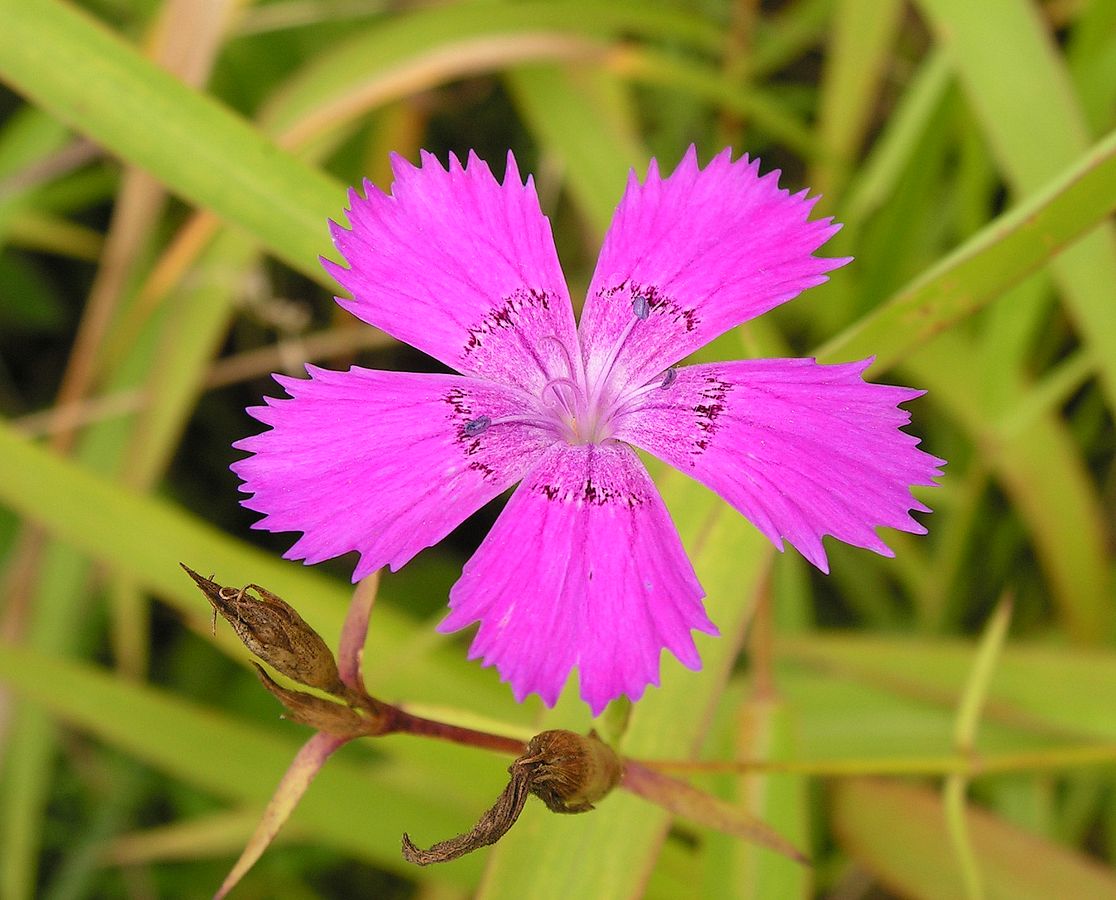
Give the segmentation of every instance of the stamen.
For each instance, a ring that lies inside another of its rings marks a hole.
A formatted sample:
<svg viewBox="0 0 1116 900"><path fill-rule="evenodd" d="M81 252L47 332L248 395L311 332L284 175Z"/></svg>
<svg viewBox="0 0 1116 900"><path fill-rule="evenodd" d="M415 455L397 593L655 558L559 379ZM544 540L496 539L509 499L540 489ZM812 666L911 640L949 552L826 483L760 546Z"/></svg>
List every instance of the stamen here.
<svg viewBox="0 0 1116 900"><path fill-rule="evenodd" d="M492 420L487 416L482 415L465 423L463 431L467 437L474 437L486 432L492 423Z"/></svg>
<svg viewBox="0 0 1116 900"><path fill-rule="evenodd" d="M550 432L554 432L558 429L558 425L552 415L534 415L527 414L513 414L495 417L482 416L466 422L462 429L462 435L468 438L475 437L499 426L508 425L527 426L541 429Z"/></svg>
<svg viewBox="0 0 1116 900"><path fill-rule="evenodd" d="M548 381L544 386L543 393L549 388L553 388L560 398L561 396L557 389L557 385L562 384L571 388L577 396L581 394L581 388L576 382L569 378L561 377L555 377Z"/></svg>
<svg viewBox="0 0 1116 900"><path fill-rule="evenodd" d="M663 374L659 380L650 382L614 398L601 417L606 421L621 413L633 403L651 393L661 390L667 390L675 383L678 377L678 368L672 365Z"/></svg>
<svg viewBox="0 0 1116 900"><path fill-rule="evenodd" d="M566 416L573 418L577 418L579 406L584 405L585 399L581 386L575 381L569 378L561 377L554 377L543 386L541 396L545 398L547 389L553 389L555 395ZM572 397L565 396L559 389L560 384L568 387L572 392Z"/></svg>
<svg viewBox="0 0 1116 900"><path fill-rule="evenodd" d="M632 305L635 316L640 320L645 320L649 317L650 309L649 298L644 294L636 294L633 298Z"/></svg>
<svg viewBox="0 0 1116 900"><path fill-rule="evenodd" d="M561 339L554 335L545 335L540 338L540 342L549 342L557 345L566 363L568 373L572 378L574 375L574 368L569 350Z"/></svg>

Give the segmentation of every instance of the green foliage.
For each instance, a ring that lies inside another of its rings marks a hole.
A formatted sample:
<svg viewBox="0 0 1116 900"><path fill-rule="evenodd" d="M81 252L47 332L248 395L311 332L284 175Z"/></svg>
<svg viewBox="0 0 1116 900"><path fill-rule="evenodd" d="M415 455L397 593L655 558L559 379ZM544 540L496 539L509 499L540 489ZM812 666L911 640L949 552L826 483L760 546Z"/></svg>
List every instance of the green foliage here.
<svg viewBox="0 0 1116 900"><path fill-rule="evenodd" d="M339 633L350 591L340 566L310 570L279 560L284 541L250 531L227 466L267 373L311 360L402 368L402 349L333 313L317 255L328 251L326 219L342 214L345 184L388 181L387 152L514 151L536 178L576 295L630 168L655 155L669 167L693 141L705 159L727 143L783 170L782 185L823 190L822 210L846 223L833 251L857 257L829 283L702 351L722 356L816 353L829 362L876 355L871 375L928 389L911 407L925 448L951 460L924 537L888 534L896 559L833 546L829 579L772 550L753 528L700 486L655 468L723 636L698 640L706 667L695 675L664 659L663 685L607 726L630 757L677 761L676 773L746 808L811 853L813 869L670 817L630 793L616 792L588 816L554 816L533 801L501 844L441 867L410 868L398 853L403 830L428 841L466 830L503 787L505 759L405 736L349 744L331 758L237 896L404 896L733 898L851 896L873 882L890 897L1116 897L1116 754L1113 544L1116 285L1116 75L1113 3L922 0L914 6L858 0L793 0L784 4L471 0L432 6L284 0L257 3L0 1L0 80L10 88L0 107L0 682L12 698L0 727L0 897L194 896L218 887L307 731L282 721L226 628L210 636L207 607L178 561L233 583L259 582L286 599L329 640ZM460 724L523 736L544 728L589 729L588 713L568 690L554 710L514 703L507 688L432 626L479 530L469 527L383 582L363 663L372 692ZM1011 629L993 610L1005 594L1014 597Z"/></svg>

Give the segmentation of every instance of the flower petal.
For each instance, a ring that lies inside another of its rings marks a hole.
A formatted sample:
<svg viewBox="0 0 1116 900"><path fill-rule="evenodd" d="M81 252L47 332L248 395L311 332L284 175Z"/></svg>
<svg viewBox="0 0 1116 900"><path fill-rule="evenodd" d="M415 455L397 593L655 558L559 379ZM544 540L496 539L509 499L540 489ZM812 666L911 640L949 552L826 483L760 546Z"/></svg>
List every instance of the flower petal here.
<svg viewBox="0 0 1116 900"><path fill-rule="evenodd" d="M394 182L389 196L365 181L366 198L350 191L349 231L333 222L332 236L349 269L323 259L323 265L354 298L337 302L358 317L464 373L516 385L538 395L551 374L571 378L568 348L577 348L572 309L547 219L542 214L531 177L524 187L510 152L503 186L494 178L486 163L470 153L467 169L451 154L447 172L432 154L424 152L418 169L399 157L393 157Z"/></svg>
<svg viewBox="0 0 1116 900"><path fill-rule="evenodd" d="M657 384L637 398L616 421L616 436L652 453L713 489L750 519L781 551L784 538L822 571L829 571L821 539L826 534L887 556L893 555L873 529L880 525L923 534L926 529L909 515L909 510L930 511L910 495L909 485L934 485L944 462L916 448L920 439L899 430L910 421L910 414L896 405L921 395L922 391L863 382L861 374L871 361L821 366L811 359L770 359L682 367L665 390Z"/></svg>
<svg viewBox="0 0 1116 900"><path fill-rule="evenodd" d="M642 186L633 173L611 224L592 280L579 327L590 385L604 377L617 383L640 384L729 329L797 296L802 291L827 280L826 273L849 260L817 258L811 255L840 228L828 218L807 221L815 201L802 192L793 195L778 187L778 170L759 177L759 161L745 157L733 163L727 149L700 170L692 145L672 175L662 179L654 159Z"/></svg>
<svg viewBox="0 0 1116 900"><path fill-rule="evenodd" d="M312 564L356 549L361 555L353 581L387 564L395 571L421 550L438 542L474 511L520 479L555 436L541 429L521 424L494 424L481 433L466 434L466 424L481 418L523 417L526 400L515 389L459 376L384 372L358 368L339 373L308 366L311 379L275 377L293 399L266 399L268 405L248 411L272 429L233 444L254 454L230 467L245 481L241 490L255 495L242 504L267 515L253 527L275 531L301 531L305 534L285 555Z"/></svg>
<svg viewBox="0 0 1116 900"><path fill-rule="evenodd" d="M555 444L547 451L514 495L450 593L451 613L438 629L449 632L481 622L469 655L496 667L520 700L533 691L553 706L573 666L579 668L582 697L597 715L610 700L624 694L636 701L649 683L658 685L660 652L665 647L691 669L701 666L690 629L716 633L701 604L703 593L658 492L632 449L611 441L600 445Z"/></svg>

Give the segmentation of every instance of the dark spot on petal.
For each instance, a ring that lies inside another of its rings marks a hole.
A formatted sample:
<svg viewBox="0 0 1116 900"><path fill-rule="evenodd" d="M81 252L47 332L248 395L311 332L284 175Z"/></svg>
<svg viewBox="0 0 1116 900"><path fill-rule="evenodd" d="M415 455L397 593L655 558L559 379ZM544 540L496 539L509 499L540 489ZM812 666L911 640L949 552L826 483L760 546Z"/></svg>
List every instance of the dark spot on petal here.
<svg viewBox="0 0 1116 900"><path fill-rule="evenodd" d="M501 299L501 303L486 314L479 323L469 328L464 351L468 355L482 346L487 336L499 330L515 328L524 310L535 308L549 310L550 296L548 292L536 289L520 288Z"/></svg>
<svg viewBox="0 0 1116 900"><path fill-rule="evenodd" d="M677 368L672 366L668 368L664 374L660 385L660 389L665 390L671 387L676 381L678 373Z"/></svg>
<svg viewBox="0 0 1116 900"><path fill-rule="evenodd" d="M474 460L469 463L468 468L471 470L479 472L484 479L490 479L496 474L493 468L485 463Z"/></svg>
<svg viewBox="0 0 1116 900"><path fill-rule="evenodd" d="M717 420L726 408L726 399L733 389L733 385L714 374L707 375L698 396L702 401L692 408L696 416L695 426L703 434L695 442L698 451L702 452L708 448L709 440L719 427Z"/></svg>
<svg viewBox="0 0 1116 900"><path fill-rule="evenodd" d="M632 508L640 506L644 503L644 498L637 494L598 484L591 479L586 479L579 489L569 489L555 484L540 484L536 489L550 501L563 503L580 501L588 505L601 506L612 504L621 504Z"/></svg>
<svg viewBox="0 0 1116 900"><path fill-rule="evenodd" d="M682 306L676 299L665 294L657 287L649 285L640 285L632 283L631 288L633 299L633 310L637 298L641 297L646 300L649 313L654 312L661 318L665 318L674 323L681 325L686 332L690 332L696 329L701 320L695 309Z"/></svg>
<svg viewBox="0 0 1116 900"><path fill-rule="evenodd" d="M453 411L456 415L467 419L471 417L471 411L470 398L466 392L460 388L453 388L447 392L443 399L446 403L450 405Z"/></svg>

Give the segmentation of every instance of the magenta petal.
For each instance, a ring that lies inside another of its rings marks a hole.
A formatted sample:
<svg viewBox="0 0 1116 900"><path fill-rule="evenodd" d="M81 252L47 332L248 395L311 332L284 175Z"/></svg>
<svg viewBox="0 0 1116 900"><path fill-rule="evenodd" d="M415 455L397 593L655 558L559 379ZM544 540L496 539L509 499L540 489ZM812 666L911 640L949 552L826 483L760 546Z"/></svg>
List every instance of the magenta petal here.
<svg viewBox="0 0 1116 900"><path fill-rule="evenodd" d="M554 436L527 425L502 424L470 436L464 426L482 417L523 416L526 400L514 389L459 376L386 372L355 368L339 373L308 366L312 379L276 378L293 399L267 399L268 405L248 411L271 429L233 445L252 454L231 467L245 481L241 490L255 495L242 504L267 515L254 527L275 531L302 531L304 535L285 556L312 564L356 549L362 556L353 576L355 581L386 564L395 570L424 548L438 542L470 514L521 478Z"/></svg>
<svg viewBox="0 0 1116 900"><path fill-rule="evenodd" d="M910 421L910 414L896 405L920 395L920 391L863 382L861 374L871 361L824 366L811 359L771 359L682 367L668 389L656 387L634 400L632 407L617 420L615 436L643 448L713 489L750 519L780 549L785 538L822 571L829 571L821 539L825 535L890 556L891 552L874 531L878 525L921 534L926 529L909 515L910 510L929 511L909 494L910 485L934 485L944 462L916 448L920 439L899 430Z"/></svg>
<svg viewBox="0 0 1116 900"><path fill-rule="evenodd" d="M537 395L548 378L546 371L568 370L565 358L576 343L572 309L547 219L542 214L531 178L524 187L510 153L502 186L484 163L471 153L465 169L453 155L447 172L432 154L423 152L419 169L394 156L395 181L390 196L365 183L366 198L350 192L349 230L333 225L333 241L350 268L325 261L324 266L354 298L338 302L358 317L461 371L525 388Z"/></svg>
<svg viewBox="0 0 1116 900"><path fill-rule="evenodd" d="M690 630L717 633L701 605L703 593L663 503L643 466L630 448L611 441L600 445L555 445L546 452L516 492L450 593L451 613L438 629L450 632L480 622L469 656L495 666L520 700L534 691L552 706L574 666L580 670L581 695L595 715L620 694L638 700L648 684L658 684L660 653L665 647L691 669L701 666Z"/></svg>
<svg viewBox="0 0 1116 900"><path fill-rule="evenodd" d="M640 384L731 328L797 296L803 290L826 281L826 273L849 260L817 258L811 255L840 228L827 219L807 221L815 200L778 188L778 170L759 176L759 161L745 157L733 163L727 149L700 170L693 146L670 177L662 178L654 161L642 186L633 173L609 230L588 293L579 330L591 384L609 367L612 379ZM632 328L633 307L646 301L648 315ZM620 343L614 362L609 358Z"/></svg>

